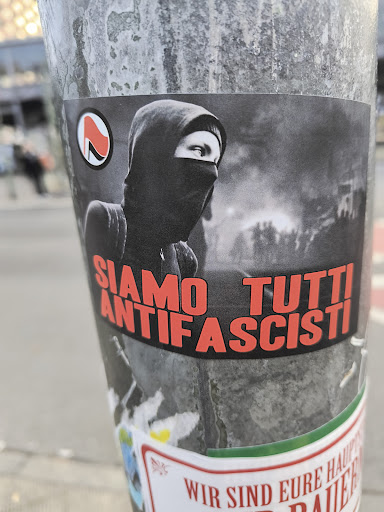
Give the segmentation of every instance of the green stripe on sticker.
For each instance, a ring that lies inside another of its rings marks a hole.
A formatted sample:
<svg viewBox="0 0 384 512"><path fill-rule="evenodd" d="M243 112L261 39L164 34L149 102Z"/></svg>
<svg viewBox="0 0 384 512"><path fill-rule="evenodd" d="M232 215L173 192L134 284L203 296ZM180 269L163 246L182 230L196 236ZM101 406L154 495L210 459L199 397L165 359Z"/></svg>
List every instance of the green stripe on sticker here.
<svg viewBox="0 0 384 512"><path fill-rule="evenodd" d="M360 392L347 408L329 422L315 430L303 435L290 439L262 445L247 447L216 449L208 449L206 454L210 457L219 458L250 457L262 457L280 454L301 448L317 441L330 434L348 420L360 404L366 389L365 383Z"/></svg>

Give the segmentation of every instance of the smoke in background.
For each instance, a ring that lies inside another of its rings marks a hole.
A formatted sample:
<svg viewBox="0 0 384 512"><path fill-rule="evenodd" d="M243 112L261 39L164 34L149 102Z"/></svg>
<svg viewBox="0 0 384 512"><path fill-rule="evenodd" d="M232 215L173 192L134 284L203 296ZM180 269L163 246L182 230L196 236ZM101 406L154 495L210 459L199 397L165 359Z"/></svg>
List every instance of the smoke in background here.
<svg viewBox="0 0 384 512"><path fill-rule="evenodd" d="M330 216L342 215L344 211L353 216L352 208L358 209L361 196L357 201L358 191L365 192L365 183L367 155L362 159L361 147L368 147L364 128L368 120L368 111L355 103L325 98L275 95L232 96L219 106L216 101L200 102L218 116L225 126L228 136L228 146L220 168L212 205L213 214L210 222L204 222L208 243L214 246L208 254L208 262L215 259L224 261L231 259L230 252L235 253L236 243L240 243L240 251L244 260L252 258L252 230L259 222L262 227L271 222L278 242L281 233L297 232L297 238L301 232L309 230L308 237L320 229L320 224L331 224Z"/></svg>
<svg viewBox="0 0 384 512"><path fill-rule="evenodd" d="M123 185L128 169L128 137L133 117L139 108L153 101L167 98L201 105L218 117L227 131L228 141L226 152L220 166L212 202L188 240L199 259L200 276L204 275L204 267L222 270L234 263L244 269L268 269L268 266L293 269L302 263L304 254L312 263L329 262L329 253L338 257L335 242L351 246L361 229L356 220L364 214L368 144L369 107L358 102L322 97L308 97L296 95L210 95L177 95L137 96L75 100L66 103L66 109L74 170L71 179L78 219L84 218L89 202L94 199L119 204L123 198ZM113 137L113 155L107 166L100 171L90 170L81 155L76 140L77 119L82 111L87 108L99 110L109 122ZM275 261L269 256L275 253Z"/></svg>

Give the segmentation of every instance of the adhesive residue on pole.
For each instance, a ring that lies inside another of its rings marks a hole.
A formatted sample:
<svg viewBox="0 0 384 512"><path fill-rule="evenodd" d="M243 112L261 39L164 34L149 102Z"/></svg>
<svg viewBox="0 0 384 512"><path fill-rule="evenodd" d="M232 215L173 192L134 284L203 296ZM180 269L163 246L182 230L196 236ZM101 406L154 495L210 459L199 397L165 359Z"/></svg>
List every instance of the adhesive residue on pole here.
<svg viewBox="0 0 384 512"><path fill-rule="evenodd" d="M365 405L365 397L361 394L343 414L343 420L337 426L337 418L311 435L317 440L310 442L311 434L304 440L300 438L291 440L289 448L283 442L268 446L273 455L253 457L214 459L185 450L164 445L138 430L133 430L130 434L135 452L138 456L140 472L142 476L142 493L146 511L157 512L181 511L196 512L207 510L274 512L356 512L360 504L362 481L363 441Z"/></svg>

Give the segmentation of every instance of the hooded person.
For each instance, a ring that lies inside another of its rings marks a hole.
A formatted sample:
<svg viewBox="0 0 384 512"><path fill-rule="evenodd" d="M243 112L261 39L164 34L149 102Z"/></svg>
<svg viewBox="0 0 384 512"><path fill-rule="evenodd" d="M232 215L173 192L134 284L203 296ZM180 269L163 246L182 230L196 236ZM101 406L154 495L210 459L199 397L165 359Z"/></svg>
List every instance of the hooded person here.
<svg viewBox="0 0 384 512"><path fill-rule="evenodd" d="M162 282L166 274L176 274L180 279L194 276L197 269L197 260L192 250L186 243L191 232L201 216L211 197L214 183L218 175L217 167L224 153L226 142L225 130L217 118L201 106L173 100L158 100L146 105L137 111L132 123L128 141L129 159L128 173L124 183L124 198L121 205L94 201L88 207L85 225L85 243L89 260L96 254L113 261L116 266L128 265L132 268L139 285L141 269L151 270L158 283Z"/></svg>

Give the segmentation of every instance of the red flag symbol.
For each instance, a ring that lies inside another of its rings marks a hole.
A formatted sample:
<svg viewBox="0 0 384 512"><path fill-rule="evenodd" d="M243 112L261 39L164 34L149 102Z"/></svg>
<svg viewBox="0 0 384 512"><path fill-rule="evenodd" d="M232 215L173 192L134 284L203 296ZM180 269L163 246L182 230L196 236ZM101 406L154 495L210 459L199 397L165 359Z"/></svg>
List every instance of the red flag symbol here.
<svg viewBox="0 0 384 512"><path fill-rule="evenodd" d="M84 156L86 156L86 140L88 139L89 143L88 148L88 154L90 150L94 154L94 150L102 158L97 158L100 159L104 158L108 155L109 147L109 138L101 133L93 119L89 116L85 116L84 121ZM88 156L89 159L89 153Z"/></svg>

